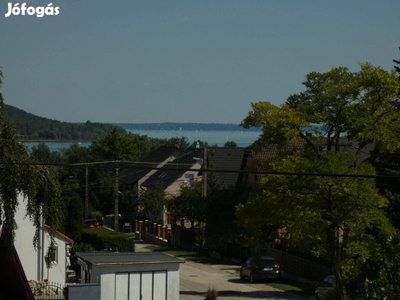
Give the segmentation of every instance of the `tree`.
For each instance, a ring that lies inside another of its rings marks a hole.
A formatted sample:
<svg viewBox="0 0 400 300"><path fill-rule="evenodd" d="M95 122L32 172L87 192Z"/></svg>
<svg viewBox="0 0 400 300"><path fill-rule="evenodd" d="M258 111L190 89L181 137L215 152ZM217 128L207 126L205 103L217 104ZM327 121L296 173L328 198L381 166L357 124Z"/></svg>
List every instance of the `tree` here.
<svg viewBox="0 0 400 300"><path fill-rule="evenodd" d="M233 141L228 141L224 143L224 147L237 147L237 143Z"/></svg>
<svg viewBox="0 0 400 300"><path fill-rule="evenodd" d="M152 219L153 222L158 222L164 211L164 208L167 202L167 196L165 192L165 188L162 184L158 184L152 188L145 191L141 192L139 196L140 206L143 214Z"/></svg>
<svg viewBox="0 0 400 300"><path fill-rule="evenodd" d="M4 112L4 100L0 92L0 162L2 166L0 169L0 180L1 184L0 193L0 223L4 223L3 228L7 243L1 246L10 250L15 238L15 230L17 225L15 219L15 212L18 207L18 195L23 193L27 206L27 215L33 222L36 227L36 231L32 241L35 248L38 246L39 235L41 226L41 216L44 216L46 224L50 225L51 243L46 256L50 257L55 245L54 238L56 230L62 228L64 216L61 195L61 188L58 182L56 170L37 163L30 158L26 147L17 140L16 135L16 131L12 122L5 117ZM2 73L0 68L0 88L2 84Z"/></svg>
<svg viewBox="0 0 400 300"><path fill-rule="evenodd" d="M77 194L73 196L63 196L65 211L66 216L64 226L64 233L70 237L76 242L80 240L81 236L81 232L83 227L84 221L84 208L82 200Z"/></svg>
<svg viewBox="0 0 400 300"><path fill-rule="evenodd" d="M208 247L217 251L221 254L223 254L223 248L226 243L238 243L243 240L244 232L243 227L240 223L236 222L235 214L237 205L246 203L250 190L250 186L243 184L236 184L238 185L225 189L221 189L210 194L207 198L207 205L205 215L205 240Z"/></svg>
<svg viewBox="0 0 400 300"><path fill-rule="evenodd" d="M96 140L91 144L90 149L94 156L102 160L111 160L109 161L121 160L132 161L136 159L144 153L148 152L151 148L151 145L149 141L146 136L142 136L131 133L125 134L121 134L118 127L114 127L112 130L105 138Z"/></svg>
<svg viewBox="0 0 400 300"><path fill-rule="evenodd" d="M254 127L262 127L262 134L253 147L260 148L264 145L277 145L278 156L269 163L272 170L299 175L269 175L260 182L257 192L253 193L246 205L239 206L238 217L245 227L253 232L255 240L260 237L260 228L279 226L283 231L282 235L288 242L304 249L308 249L315 255L326 258L331 265L337 280L337 299L344 299L344 284L356 258L357 263L364 263L373 254L368 246L375 237L367 232L367 228L379 228L389 235L393 229L381 210L387 203L387 199L379 195L372 178L356 178L361 175L375 175L375 170L368 162L374 162L382 151L390 152L399 148L397 136L400 128L399 113L396 98L399 86L399 82L394 71L388 72L378 67L360 63L361 71L353 73L346 68L332 68L329 72L323 73L312 72L306 76L305 91L299 94L291 95L283 105L277 106L267 102L252 103L252 109L242 123L245 128ZM349 139L358 142L358 148L352 153L341 153L340 145L344 135ZM367 144L373 144L374 148L367 161L360 162L361 154ZM345 174L356 177L341 177L334 174ZM310 173L315 175L305 176L301 173ZM324 176L318 174L330 174Z"/></svg>
<svg viewBox="0 0 400 300"><path fill-rule="evenodd" d="M189 220L193 231L195 228L195 222L199 223L204 221L205 206L205 199L202 198L202 183L199 181L194 181L189 184L183 184L181 185L179 194L169 199L167 207L168 211L173 214L176 220Z"/></svg>
<svg viewBox="0 0 400 300"><path fill-rule="evenodd" d="M393 61L395 64L394 68L398 75L398 79L400 80L400 60L393 60ZM399 90L399 97L400 95L400 88ZM400 47L399 48L400 50Z"/></svg>
<svg viewBox="0 0 400 300"><path fill-rule="evenodd" d="M44 143L40 143L36 146L32 147L30 155L39 162L42 163L62 163L62 157L60 153L54 151L50 151L49 147Z"/></svg>

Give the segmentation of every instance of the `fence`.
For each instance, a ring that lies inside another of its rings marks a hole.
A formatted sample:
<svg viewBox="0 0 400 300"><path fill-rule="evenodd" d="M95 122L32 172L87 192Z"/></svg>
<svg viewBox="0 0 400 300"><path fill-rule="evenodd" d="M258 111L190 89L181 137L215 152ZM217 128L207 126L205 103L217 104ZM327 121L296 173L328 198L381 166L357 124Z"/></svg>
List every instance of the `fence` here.
<svg viewBox="0 0 400 300"><path fill-rule="evenodd" d="M31 290L33 295L36 300L53 300L66 299L64 293L64 289L65 287L59 283L55 282L43 281L36 281L30 280L29 283Z"/></svg>
<svg viewBox="0 0 400 300"><path fill-rule="evenodd" d="M85 283L87 284L68 285L66 288L66 300L100 300L101 296L100 287L100 283Z"/></svg>

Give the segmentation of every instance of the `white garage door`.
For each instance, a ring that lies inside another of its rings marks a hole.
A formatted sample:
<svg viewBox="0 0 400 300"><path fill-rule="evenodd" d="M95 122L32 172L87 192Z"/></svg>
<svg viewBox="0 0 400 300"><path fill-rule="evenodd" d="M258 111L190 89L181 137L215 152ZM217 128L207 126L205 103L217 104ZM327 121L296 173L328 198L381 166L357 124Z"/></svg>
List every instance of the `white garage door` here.
<svg viewBox="0 0 400 300"><path fill-rule="evenodd" d="M115 274L115 300L167 300L167 270L159 270L161 271L140 272L118 273Z"/></svg>

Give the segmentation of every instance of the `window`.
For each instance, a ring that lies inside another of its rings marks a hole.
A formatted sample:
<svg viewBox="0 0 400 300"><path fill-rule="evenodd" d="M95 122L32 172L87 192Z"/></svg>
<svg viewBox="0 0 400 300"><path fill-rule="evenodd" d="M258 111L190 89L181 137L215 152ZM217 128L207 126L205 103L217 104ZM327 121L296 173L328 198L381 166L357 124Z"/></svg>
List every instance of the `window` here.
<svg viewBox="0 0 400 300"><path fill-rule="evenodd" d="M49 267L58 263L58 246L56 245L53 247L51 247L49 248L45 258L46 264Z"/></svg>
<svg viewBox="0 0 400 300"><path fill-rule="evenodd" d="M184 184L186 185L190 185L194 180L194 174L185 174Z"/></svg>

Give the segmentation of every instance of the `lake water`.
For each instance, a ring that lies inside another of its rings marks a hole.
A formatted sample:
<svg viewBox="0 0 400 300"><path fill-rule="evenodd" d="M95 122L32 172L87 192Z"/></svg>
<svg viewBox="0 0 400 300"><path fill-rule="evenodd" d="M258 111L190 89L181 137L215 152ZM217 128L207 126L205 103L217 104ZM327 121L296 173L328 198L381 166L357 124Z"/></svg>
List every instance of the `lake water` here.
<svg viewBox="0 0 400 300"><path fill-rule="evenodd" d="M149 130L127 130L130 132L141 135L146 135L153 138L177 138L186 137L190 144L198 140L206 142L210 145L218 144L218 146L222 146L228 141L233 141L237 143L238 147L246 147L253 143L259 136L260 132L254 131L188 131L184 130L176 131L167 131L159 130L161 131Z"/></svg>
<svg viewBox="0 0 400 300"><path fill-rule="evenodd" d="M223 146L228 141L235 141L238 147L246 147L256 141L260 133L257 131L186 131L184 130L178 131L134 130L126 130L135 134L144 135L153 138L161 138L165 139L186 137L191 145L195 141L200 140L206 142L210 145L214 145ZM51 151L59 151L64 148L68 148L73 144L78 144L79 146L86 147L90 146L91 142L45 142ZM27 142L26 144L29 149L40 144L37 142Z"/></svg>

